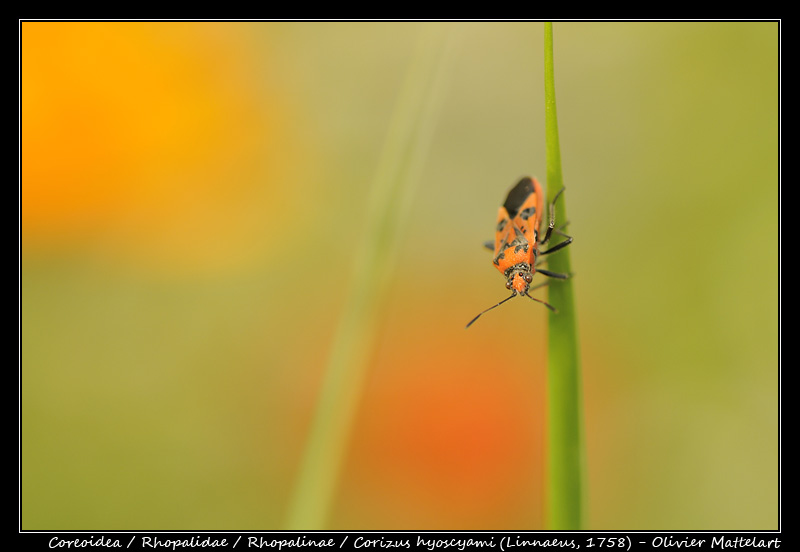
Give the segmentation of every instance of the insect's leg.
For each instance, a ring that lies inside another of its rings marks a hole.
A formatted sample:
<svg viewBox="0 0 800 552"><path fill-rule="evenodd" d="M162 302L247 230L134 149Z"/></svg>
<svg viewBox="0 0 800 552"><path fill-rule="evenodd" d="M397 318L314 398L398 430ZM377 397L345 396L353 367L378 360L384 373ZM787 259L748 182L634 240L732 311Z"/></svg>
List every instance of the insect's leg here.
<svg viewBox="0 0 800 552"><path fill-rule="evenodd" d="M556 195L549 208L550 212L550 218L548 228L543 240L539 243L542 245L548 242L553 232L567 239L546 250L540 252L540 255L544 255L555 252L563 248L572 243L573 238L562 231L569 223L569 221L567 221L555 229L555 221L554 208L555 202L565 189L563 187Z"/></svg>
<svg viewBox="0 0 800 552"><path fill-rule="evenodd" d="M494 240L490 240L483 243L483 247L493 252L494 250Z"/></svg>
<svg viewBox="0 0 800 552"><path fill-rule="evenodd" d="M548 242L553 231L555 226L555 214L554 209L555 203L563 192L566 190L563 186L555 196L552 202L548 205L549 217L549 222L547 230L543 239L539 241L539 244L544 244ZM569 223L565 223L562 227L567 224Z"/></svg>
<svg viewBox="0 0 800 552"><path fill-rule="evenodd" d="M570 276L570 274L558 273L543 269L538 269L537 267L536 272L552 278L561 279L568 279Z"/></svg>
<svg viewBox="0 0 800 552"><path fill-rule="evenodd" d="M570 221L566 221L557 227L553 228L550 234L555 233L565 237L570 237L562 231L570 224ZM540 246L547 242L543 240L538 240L537 242ZM551 236L546 236L548 239L553 236L549 235Z"/></svg>
<svg viewBox="0 0 800 552"><path fill-rule="evenodd" d="M566 238L565 240L546 250L539 253L541 255L545 255L559 250L569 245L573 241L573 237L569 236L566 234L556 229L556 233Z"/></svg>

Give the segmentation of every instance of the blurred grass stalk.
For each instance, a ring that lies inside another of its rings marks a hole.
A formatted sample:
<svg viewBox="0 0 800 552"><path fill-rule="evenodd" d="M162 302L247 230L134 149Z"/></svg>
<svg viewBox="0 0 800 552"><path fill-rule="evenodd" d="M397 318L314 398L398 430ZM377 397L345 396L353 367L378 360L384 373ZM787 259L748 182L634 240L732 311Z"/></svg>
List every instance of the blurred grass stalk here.
<svg viewBox="0 0 800 552"><path fill-rule="evenodd" d="M548 288L549 302L558 309L558 313L549 313L548 340L546 507L546 525L550 530L576 530L583 529L585 493L585 452L580 363L576 316L572 280L552 280ZM552 203L557 192L563 187L554 82L553 37L552 22L545 24L545 115L547 182L548 203ZM563 273L571 273L570 248L565 248L548 259L548 269ZM565 192L556 204L556 226L566 221Z"/></svg>
<svg viewBox="0 0 800 552"><path fill-rule="evenodd" d="M372 186L365 230L356 257L352 280L332 346L289 508L287 528L291 530L322 529L327 523L350 438L351 431L360 402L381 305L385 297L388 281L393 270L399 242L418 181L425 155L428 150L442 102L451 47L450 24L423 24L417 49L399 93Z"/></svg>

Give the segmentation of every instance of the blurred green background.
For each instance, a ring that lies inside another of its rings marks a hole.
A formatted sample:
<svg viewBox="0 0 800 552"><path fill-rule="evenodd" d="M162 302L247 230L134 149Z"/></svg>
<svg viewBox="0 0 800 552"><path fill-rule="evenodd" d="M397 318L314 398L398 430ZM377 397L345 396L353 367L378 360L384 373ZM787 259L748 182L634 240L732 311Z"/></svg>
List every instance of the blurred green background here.
<svg viewBox="0 0 800 552"><path fill-rule="evenodd" d="M21 26L21 528L26 529L281 529L362 230L370 188L403 78L423 34L448 34L447 86L376 331L369 372L328 526L339 529L537 529L543 527L545 309L529 301L511 301L464 331L466 321L507 294L481 243L492 237L497 207L522 174L545 178L542 23L113 23L23 22ZM779 24L774 22L564 23L554 25L559 122L582 350L589 473L589 529L777 529L779 481Z"/></svg>

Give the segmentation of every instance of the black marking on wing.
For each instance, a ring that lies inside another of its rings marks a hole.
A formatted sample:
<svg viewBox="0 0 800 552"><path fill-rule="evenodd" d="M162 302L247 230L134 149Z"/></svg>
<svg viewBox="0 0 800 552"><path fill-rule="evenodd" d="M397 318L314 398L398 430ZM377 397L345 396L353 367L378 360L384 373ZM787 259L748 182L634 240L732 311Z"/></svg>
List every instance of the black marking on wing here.
<svg viewBox="0 0 800 552"><path fill-rule="evenodd" d="M510 218L514 218L525 201L534 191L533 183L531 177L524 177L511 189L503 206L508 213Z"/></svg>
<svg viewBox="0 0 800 552"><path fill-rule="evenodd" d="M499 261L503 259L504 259L505 253L505 248L503 248L500 252L495 258L494 261L493 261L495 265L499 265Z"/></svg>
<svg viewBox="0 0 800 552"><path fill-rule="evenodd" d="M536 211L535 207L530 207L526 209L525 209L519 213L520 218L527 221L528 219L536 213Z"/></svg>

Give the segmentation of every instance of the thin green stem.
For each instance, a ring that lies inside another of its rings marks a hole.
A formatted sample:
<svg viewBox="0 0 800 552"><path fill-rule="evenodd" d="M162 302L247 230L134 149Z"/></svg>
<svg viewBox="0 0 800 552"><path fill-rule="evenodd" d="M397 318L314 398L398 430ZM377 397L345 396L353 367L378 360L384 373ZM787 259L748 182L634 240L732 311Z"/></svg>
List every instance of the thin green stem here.
<svg viewBox="0 0 800 552"><path fill-rule="evenodd" d="M369 357L373 347L377 317L383 303L402 231L408 218L408 210L442 102L444 59L449 51L448 26L427 24L423 27L416 55L409 68L403 87L400 91L373 182L366 226L356 259L353 276L325 370L324 377L294 490L290 500L287 528L293 530L323 529L327 522L344 462L367 371Z"/></svg>
<svg viewBox="0 0 800 552"><path fill-rule="evenodd" d="M585 445L584 440L580 361L576 314L572 280L555 280L548 285L549 301L559 312L549 314L548 341L546 507L547 527L552 530L577 530L582 528L584 523L585 473ZM563 186L554 82L553 33L552 23L545 23L544 59L545 73L545 108L547 187L548 202L552 203L556 194ZM556 253L548 261L548 268L554 272L571 273L570 253L568 247ZM555 211L557 224L566 220L565 192L558 200Z"/></svg>

